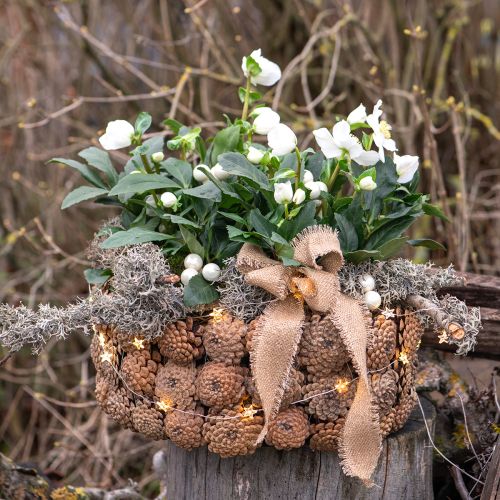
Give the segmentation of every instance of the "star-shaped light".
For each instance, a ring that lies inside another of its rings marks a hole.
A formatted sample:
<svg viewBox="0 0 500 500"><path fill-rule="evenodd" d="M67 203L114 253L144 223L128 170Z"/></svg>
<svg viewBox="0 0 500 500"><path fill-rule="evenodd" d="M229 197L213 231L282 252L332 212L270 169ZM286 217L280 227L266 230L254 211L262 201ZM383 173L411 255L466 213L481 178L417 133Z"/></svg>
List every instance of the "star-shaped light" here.
<svg viewBox="0 0 500 500"><path fill-rule="evenodd" d="M225 315L225 310L222 308L214 308L210 314L209 315L211 318L212 322L216 323L221 321L224 319Z"/></svg>
<svg viewBox="0 0 500 500"><path fill-rule="evenodd" d="M401 352L398 358L400 362L404 364L405 365L409 363L408 355L405 351L401 351Z"/></svg>
<svg viewBox="0 0 500 500"><path fill-rule="evenodd" d="M381 313L386 319L390 319L395 317L395 311L386 307Z"/></svg>
<svg viewBox="0 0 500 500"><path fill-rule="evenodd" d="M442 330L442 333L438 336L439 342L439 344L446 343L448 342L448 335L446 331L444 330Z"/></svg>
<svg viewBox="0 0 500 500"><path fill-rule="evenodd" d="M258 411L253 404L249 406L243 406L240 411L241 415L242 420L249 419L253 419L253 416L258 413Z"/></svg>
<svg viewBox="0 0 500 500"><path fill-rule="evenodd" d="M112 352L110 350L106 350L101 354L100 358L102 362L107 362L111 364L112 364L113 358Z"/></svg>
<svg viewBox="0 0 500 500"><path fill-rule="evenodd" d="M145 345L145 341L144 339L140 339L136 337L135 337L132 343L136 349L144 349Z"/></svg>
<svg viewBox="0 0 500 500"><path fill-rule="evenodd" d="M106 343L106 339L104 333L100 332L99 335L99 342L101 347L105 347Z"/></svg>
<svg viewBox="0 0 500 500"><path fill-rule="evenodd" d="M334 387L337 392L341 394L346 392L348 391L349 381L345 379L339 379L335 385Z"/></svg>
<svg viewBox="0 0 500 500"><path fill-rule="evenodd" d="M156 401L156 405L160 411L167 412L171 411L172 409L172 402L169 400L162 400L157 402Z"/></svg>

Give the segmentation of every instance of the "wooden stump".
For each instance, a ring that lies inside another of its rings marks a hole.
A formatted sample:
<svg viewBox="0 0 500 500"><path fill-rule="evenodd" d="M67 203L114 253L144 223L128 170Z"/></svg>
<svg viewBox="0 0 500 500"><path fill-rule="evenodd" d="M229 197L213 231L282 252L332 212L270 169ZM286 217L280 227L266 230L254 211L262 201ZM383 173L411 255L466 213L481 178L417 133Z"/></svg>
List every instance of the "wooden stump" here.
<svg viewBox="0 0 500 500"><path fill-rule="evenodd" d="M167 486L166 497L170 499L225 500L274 500L283 499L346 500L371 499L397 500L412 499L419 500L432 499L432 451L421 412L417 406L404 428L384 441L379 464L374 477L375 487L368 489L359 480L343 476L337 454L314 452L307 447L284 453L268 446L258 449L254 455L223 459L209 452L206 447L188 452L168 442L166 448L157 459L162 461L162 480ZM434 432L435 410L430 402L421 399L429 429Z"/></svg>

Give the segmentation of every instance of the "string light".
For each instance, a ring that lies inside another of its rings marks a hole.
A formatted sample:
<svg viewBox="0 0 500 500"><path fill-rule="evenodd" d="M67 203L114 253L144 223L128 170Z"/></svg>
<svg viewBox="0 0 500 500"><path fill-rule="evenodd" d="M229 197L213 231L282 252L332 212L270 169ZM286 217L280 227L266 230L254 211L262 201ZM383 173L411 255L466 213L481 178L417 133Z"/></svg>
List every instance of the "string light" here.
<svg viewBox="0 0 500 500"><path fill-rule="evenodd" d="M134 337L134 339L132 343L136 349L141 350L139 349L144 349L145 345L145 341L144 339L140 339L136 337Z"/></svg>
<svg viewBox="0 0 500 500"><path fill-rule="evenodd" d="M398 360L405 365L409 363L409 360L407 352L404 350L403 349L399 355Z"/></svg>
<svg viewBox="0 0 500 500"><path fill-rule="evenodd" d="M439 344L446 343L448 343L448 335L446 331L446 330L443 329L441 333L438 337L439 341Z"/></svg>
<svg viewBox="0 0 500 500"><path fill-rule="evenodd" d="M340 394L345 393L349 390L348 389L350 382L346 379L339 379L335 385L334 387L336 391Z"/></svg>
<svg viewBox="0 0 500 500"><path fill-rule="evenodd" d="M253 404L249 406L242 407L240 411L241 415L241 419L244 421L248 420L252 420L255 414L257 414L259 411L258 407Z"/></svg>
<svg viewBox="0 0 500 500"><path fill-rule="evenodd" d="M111 350L105 349L103 353L101 354L100 358L102 362L107 362L111 364L112 364L113 358L112 352L110 351Z"/></svg>
<svg viewBox="0 0 500 500"><path fill-rule="evenodd" d="M100 332L99 335L99 342L101 347L105 348L106 346L106 340L105 336L103 332Z"/></svg>
<svg viewBox="0 0 500 500"><path fill-rule="evenodd" d="M226 315L226 311L222 308L214 308L210 314L209 315L211 318L212 322L216 323L222 321Z"/></svg>
<svg viewBox="0 0 500 500"><path fill-rule="evenodd" d="M156 402L156 405L159 410L164 412L167 413L173 410L172 406L172 402L171 400L163 399L163 400Z"/></svg>
<svg viewBox="0 0 500 500"><path fill-rule="evenodd" d="M385 318L386 319L390 319L395 317L395 311L389 308L385 308L381 313Z"/></svg>

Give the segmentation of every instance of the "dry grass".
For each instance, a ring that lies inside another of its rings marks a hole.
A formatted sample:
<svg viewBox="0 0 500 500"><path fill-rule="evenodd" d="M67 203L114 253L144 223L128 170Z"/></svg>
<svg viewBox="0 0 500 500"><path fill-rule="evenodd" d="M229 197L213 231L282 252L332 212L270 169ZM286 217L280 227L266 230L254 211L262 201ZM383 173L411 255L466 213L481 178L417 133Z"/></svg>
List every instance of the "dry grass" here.
<svg viewBox="0 0 500 500"><path fill-rule="evenodd" d="M332 122L332 115L346 113L362 101L370 105L382 96L402 152L422 156L422 186L452 219L449 225L424 221L415 230L415 236L430 234L449 245L448 255L418 251L418 260L453 261L459 269L494 274L500 269L500 204L499 125L494 118L500 116L497 83L499 71L498 4L495 0L414 0L408 3L385 0L256 0L252 2L213 0L190 1L146 0L71 1L3 0L1 5L0 60L0 300L30 305L50 301L57 304L87 291L81 273L85 265L83 250L105 212L90 205L60 213L59 205L66 192L80 181L75 173L43 163L53 156L74 156L78 150L96 142L96 133L112 118L132 119L141 108L151 112L157 124L167 115L189 124L201 122L209 134L224 113L233 113L240 107L232 84L240 82L240 57L258 46L283 68L283 80L265 97L297 131L303 144L312 143L311 129ZM146 485L150 478L137 463L145 463L156 447L111 426L92 400L93 369L89 366L87 338L49 347L40 359L20 355L2 367L0 442L13 459L33 461L72 482L117 483L132 475ZM124 159L123 153L114 154L118 163Z"/></svg>

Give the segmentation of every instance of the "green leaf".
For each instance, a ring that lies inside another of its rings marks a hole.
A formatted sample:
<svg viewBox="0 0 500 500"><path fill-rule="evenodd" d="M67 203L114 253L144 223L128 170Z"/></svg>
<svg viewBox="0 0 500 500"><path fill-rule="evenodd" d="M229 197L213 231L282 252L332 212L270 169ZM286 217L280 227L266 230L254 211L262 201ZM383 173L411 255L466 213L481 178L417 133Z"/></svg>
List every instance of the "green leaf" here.
<svg viewBox="0 0 500 500"><path fill-rule="evenodd" d="M73 205L108 193L107 189L100 188L96 187L85 186L81 186L70 192L64 199L61 205L61 209L65 209Z"/></svg>
<svg viewBox="0 0 500 500"><path fill-rule="evenodd" d="M386 242L376 249L379 253L379 260L386 260L399 252L405 245L408 239L407 237L401 237L390 240Z"/></svg>
<svg viewBox="0 0 500 500"><path fill-rule="evenodd" d="M160 164L167 172L171 176L178 180L183 188L187 188L191 185L192 177L192 167L188 162L184 161L174 158L169 158Z"/></svg>
<svg viewBox="0 0 500 500"><path fill-rule="evenodd" d="M373 181L376 181L376 168L374 167L372 167L365 170L359 175L358 180L360 180L366 177L371 177Z"/></svg>
<svg viewBox="0 0 500 500"><path fill-rule="evenodd" d="M350 252L356 250L358 247L358 237L354 225L343 215L339 213L335 213L335 218L339 232L339 238L341 246L343 252Z"/></svg>
<svg viewBox="0 0 500 500"><path fill-rule="evenodd" d="M191 253L195 253L204 257L205 251L202 245L200 244L195 235L184 226L180 224L179 229L186 245Z"/></svg>
<svg viewBox="0 0 500 500"><path fill-rule="evenodd" d="M355 250L357 251L348 252L344 253L344 258L349 262L356 264L372 259L379 259L381 254L376 250Z"/></svg>
<svg viewBox="0 0 500 500"><path fill-rule="evenodd" d="M133 245L155 241L161 241L175 238L171 235L167 235L139 227L134 227L125 231L118 231L112 235L99 245L104 249L116 248L128 245Z"/></svg>
<svg viewBox="0 0 500 500"><path fill-rule="evenodd" d="M439 207L435 205L427 203L423 203L423 212L427 215L434 216L439 218L447 222L450 222L449 219Z"/></svg>
<svg viewBox="0 0 500 500"><path fill-rule="evenodd" d="M196 187L183 190L183 193L189 196L213 201L220 202L222 198L221 191L213 182L209 181Z"/></svg>
<svg viewBox="0 0 500 500"><path fill-rule="evenodd" d="M248 94L248 100L250 105L252 105L255 101L260 100L262 96L259 92L255 91L249 91ZM238 91L238 95L241 102L244 103L247 93L247 91L245 87L239 87Z"/></svg>
<svg viewBox="0 0 500 500"><path fill-rule="evenodd" d="M167 177L162 175L156 174L135 173L127 175L121 178L117 184L113 187L109 193L110 196L130 193L141 194L147 191L170 188L179 189L179 185Z"/></svg>
<svg viewBox="0 0 500 500"><path fill-rule="evenodd" d="M256 209L252 209L248 215L248 221L253 229L260 234L270 237L272 234L278 230L277 226L264 217L258 208L254 208Z"/></svg>
<svg viewBox="0 0 500 500"><path fill-rule="evenodd" d="M262 246L263 242L263 238L261 234L254 232L244 231L240 229L233 226L228 225L227 228L228 236L230 240L239 242L248 243L252 243L257 245Z"/></svg>
<svg viewBox="0 0 500 500"><path fill-rule="evenodd" d="M78 153L79 156L87 161L88 164L103 172L106 176L111 184L111 185L115 185L118 180L118 174L113 166L108 153L105 151L96 147L90 147L83 150Z"/></svg>
<svg viewBox="0 0 500 500"><path fill-rule="evenodd" d="M237 147L239 143L240 139L240 127L237 125L232 125L220 131L216 134L214 138L213 145L211 153L211 160L212 164L218 163L220 154L230 151L234 151Z"/></svg>
<svg viewBox="0 0 500 500"><path fill-rule="evenodd" d="M141 135L149 129L152 123L152 118L150 114L146 112L140 112L137 117L134 127L135 131Z"/></svg>
<svg viewBox="0 0 500 500"><path fill-rule="evenodd" d="M367 241L364 247L368 250L378 249L386 242L398 237L414 222L415 218L414 216L405 216L398 220L392 222L374 231Z"/></svg>
<svg viewBox="0 0 500 500"><path fill-rule="evenodd" d="M240 216L236 214L222 211L219 210L219 214L236 222L240 223L245 226L247 225L247 221Z"/></svg>
<svg viewBox="0 0 500 500"><path fill-rule="evenodd" d="M213 286L202 277L199 273L189 280L188 285L184 287L184 304L188 307L192 307L203 304L209 304L215 302L220 296Z"/></svg>
<svg viewBox="0 0 500 500"><path fill-rule="evenodd" d="M219 158L219 162L225 171L237 176L246 178L256 183L262 188L266 190L270 190L270 187L268 179L266 175L254 165L248 161L246 157L239 153L230 152L222 154Z"/></svg>
<svg viewBox="0 0 500 500"><path fill-rule="evenodd" d="M444 246L440 243L434 240L430 239L411 239L413 240L408 240L408 244L415 247L424 247L433 250L442 250L446 251L446 247Z"/></svg>
<svg viewBox="0 0 500 500"><path fill-rule="evenodd" d="M164 217L169 220L173 223L180 225L184 225L192 227L196 229L200 229L200 226L196 223L195 222L180 216L172 214L168 214Z"/></svg>
<svg viewBox="0 0 500 500"><path fill-rule="evenodd" d="M69 159L61 158L53 158L47 163L60 163L76 170L79 171L83 178L92 184L97 187L105 188L106 187L104 183L97 173L93 171L86 165L77 161Z"/></svg>
<svg viewBox="0 0 500 500"><path fill-rule="evenodd" d="M305 228L314 224L315 220L316 207L314 201L308 201L302 208L297 217L291 220L286 220L279 226L279 234L289 241L290 241Z"/></svg>
<svg viewBox="0 0 500 500"><path fill-rule="evenodd" d="M176 120L171 118L170 118L163 120L163 124L165 125L177 135L178 135L180 130L183 126L183 124Z"/></svg>
<svg viewBox="0 0 500 500"><path fill-rule="evenodd" d="M102 285L111 277L112 273L110 269L95 269L91 268L84 271L84 276L87 282L92 285Z"/></svg>
<svg viewBox="0 0 500 500"><path fill-rule="evenodd" d="M246 68L248 72L251 76L256 76L262 72L262 68L260 66L254 58L250 56L246 56L245 58L245 62Z"/></svg>

